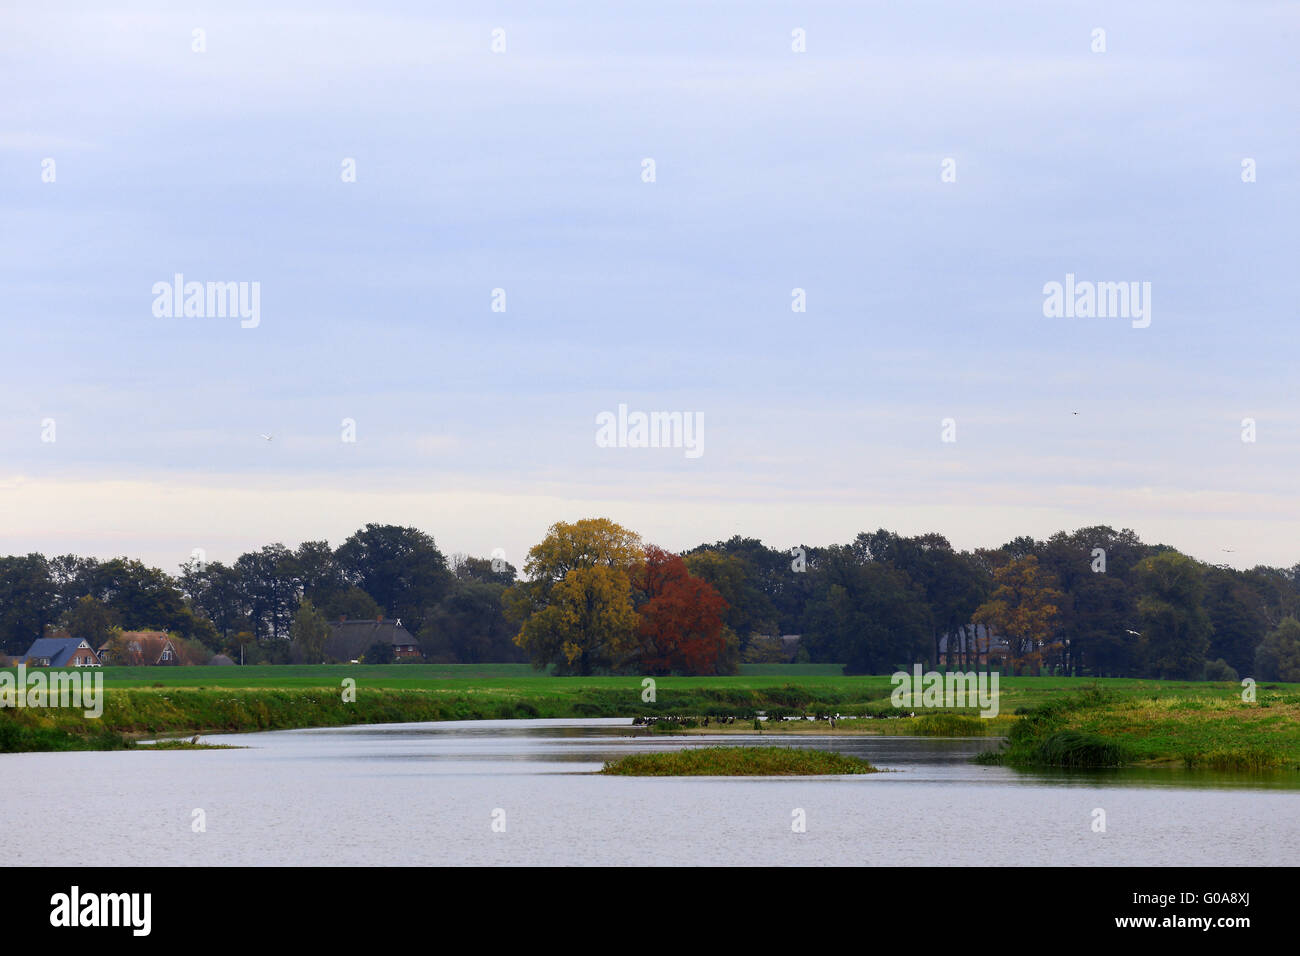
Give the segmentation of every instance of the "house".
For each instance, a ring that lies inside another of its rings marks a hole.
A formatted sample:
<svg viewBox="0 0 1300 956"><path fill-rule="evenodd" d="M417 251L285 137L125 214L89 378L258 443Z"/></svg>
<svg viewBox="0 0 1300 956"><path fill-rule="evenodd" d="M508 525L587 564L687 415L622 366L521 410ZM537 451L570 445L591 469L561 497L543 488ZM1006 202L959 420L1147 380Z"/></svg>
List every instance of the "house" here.
<svg viewBox="0 0 1300 956"><path fill-rule="evenodd" d="M229 656L222 654L217 654L208 661L208 666L234 666L234 661Z"/></svg>
<svg viewBox="0 0 1300 956"><path fill-rule="evenodd" d="M346 662L360 659L374 643L384 642L392 644L395 659L420 658L420 650L415 638L402 625L400 619L388 621L382 619L375 620L341 620L330 625L331 631L325 642L324 653L326 660Z"/></svg>
<svg viewBox="0 0 1300 956"><path fill-rule="evenodd" d="M180 655L168 635L160 631L123 631L103 644L99 649L100 659L109 664L134 666L147 665L180 665Z"/></svg>
<svg viewBox="0 0 1300 956"><path fill-rule="evenodd" d="M35 641L26 653L19 658L19 662L32 667L94 667L101 666L101 660L87 641L77 638L68 637L64 638L41 638Z"/></svg>

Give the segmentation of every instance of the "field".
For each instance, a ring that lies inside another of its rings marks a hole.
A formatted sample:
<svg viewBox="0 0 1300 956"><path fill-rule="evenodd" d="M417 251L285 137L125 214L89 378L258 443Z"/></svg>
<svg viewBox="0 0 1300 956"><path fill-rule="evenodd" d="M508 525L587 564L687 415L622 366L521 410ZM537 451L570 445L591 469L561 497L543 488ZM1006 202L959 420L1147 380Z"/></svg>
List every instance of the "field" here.
<svg viewBox="0 0 1300 956"><path fill-rule="evenodd" d="M444 690L453 685L459 688L502 688L540 692L555 690L557 681L584 688L603 689L636 687L639 695L641 678L632 676L555 678L526 664L464 664L442 665L422 664L376 665L264 665L237 667L109 667L101 668L107 687L218 687L245 688L336 687L348 676L367 686L390 689ZM839 665L829 664L787 665L744 665L739 676L714 678L655 678L659 685L768 687L797 682L800 686L819 687L851 686L851 682L866 680L888 684L888 677L845 678Z"/></svg>
<svg viewBox="0 0 1300 956"><path fill-rule="evenodd" d="M458 665L398 664L390 665L273 665L232 667L102 667L106 688L175 689L340 688L344 679L353 678L361 688L525 696L533 700L580 701L584 696L631 695L640 703L644 678L633 676L555 677L539 672L526 664L478 664ZM792 689L811 702L843 702L848 706L887 701L894 687L888 675L844 676L837 664L742 664L740 675L723 677L655 677L659 705L675 694L689 699L703 692L730 696ZM1239 699L1241 688L1235 683L1147 680L1123 678L1003 677L1000 682L1000 713L1009 715L1017 708L1037 706L1094 685L1125 697L1153 697ZM1261 690L1275 689L1297 694L1300 685L1287 685L1261 685ZM629 708L625 715L663 711L662 707Z"/></svg>

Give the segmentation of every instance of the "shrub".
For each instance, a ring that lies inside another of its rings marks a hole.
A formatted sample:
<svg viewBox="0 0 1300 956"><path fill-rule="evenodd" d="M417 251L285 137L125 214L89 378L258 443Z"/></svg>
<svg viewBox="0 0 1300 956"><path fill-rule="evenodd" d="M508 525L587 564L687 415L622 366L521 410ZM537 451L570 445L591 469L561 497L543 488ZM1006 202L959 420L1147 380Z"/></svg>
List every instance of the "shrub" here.
<svg viewBox="0 0 1300 956"><path fill-rule="evenodd" d="M1291 682L1300 681L1300 620L1290 617L1283 619L1275 630L1267 635L1257 648L1255 660L1256 677L1260 680Z"/></svg>
<svg viewBox="0 0 1300 956"><path fill-rule="evenodd" d="M1238 672L1221 658L1206 663L1204 676L1206 681L1227 681L1236 682L1239 678Z"/></svg>

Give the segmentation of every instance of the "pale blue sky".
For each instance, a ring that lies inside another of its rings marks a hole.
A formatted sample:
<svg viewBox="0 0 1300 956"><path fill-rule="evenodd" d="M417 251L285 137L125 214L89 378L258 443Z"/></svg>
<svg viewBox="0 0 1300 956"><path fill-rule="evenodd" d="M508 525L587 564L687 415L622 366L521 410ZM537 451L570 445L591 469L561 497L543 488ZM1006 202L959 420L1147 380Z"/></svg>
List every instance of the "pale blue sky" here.
<svg viewBox="0 0 1300 956"><path fill-rule="evenodd" d="M0 257L5 373L0 379L0 550L139 555L172 571L197 546L220 560L271 540L340 539L368 519L420 525L447 549L521 556L552 521L605 513L669 548L744 532L780 546L849 540L859 529L942 530L963 548L1096 523L1128 526L1212 562L1294 564L1300 557L1295 359L1300 7L1293 3L379 3L8 3L0 15ZM1044 319L1042 285L1072 272L1083 279L1152 282L1151 328L1115 319ZM706 453L595 447L595 415L618 406L702 413ZM261 282L261 321L154 318L150 287L179 271L189 279ZM790 312L791 288L807 289L808 313ZM941 418L957 420L957 443L940 443ZM339 441L342 418L357 420L357 444ZM507 313L489 311L494 287L507 289ZM1239 440L1245 416L1258 420L1258 442ZM357 159L358 182L340 182L343 158ZM807 53L790 52L792 29L807 30ZM1241 182L1242 158L1257 161L1258 183ZM957 183L939 181L943 158L956 159ZM657 183L640 181L642 158L656 159ZM1107 52L1090 52L1093 28L1106 29ZM506 53L490 52L492 29L506 30ZM193 28L206 29L207 52L191 52ZM57 442L41 442L42 419L56 420ZM56 160L57 182L40 181L45 157Z"/></svg>

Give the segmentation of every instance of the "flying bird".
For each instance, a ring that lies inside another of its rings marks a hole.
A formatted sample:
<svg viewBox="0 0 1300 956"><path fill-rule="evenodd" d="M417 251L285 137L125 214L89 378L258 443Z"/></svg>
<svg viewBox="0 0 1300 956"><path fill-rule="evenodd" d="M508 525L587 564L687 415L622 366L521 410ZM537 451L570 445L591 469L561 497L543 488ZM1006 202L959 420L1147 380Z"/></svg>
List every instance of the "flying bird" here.
<svg viewBox="0 0 1300 956"><path fill-rule="evenodd" d="M273 436L268 434L261 434L258 436L268 442L273 440Z"/></svg>

